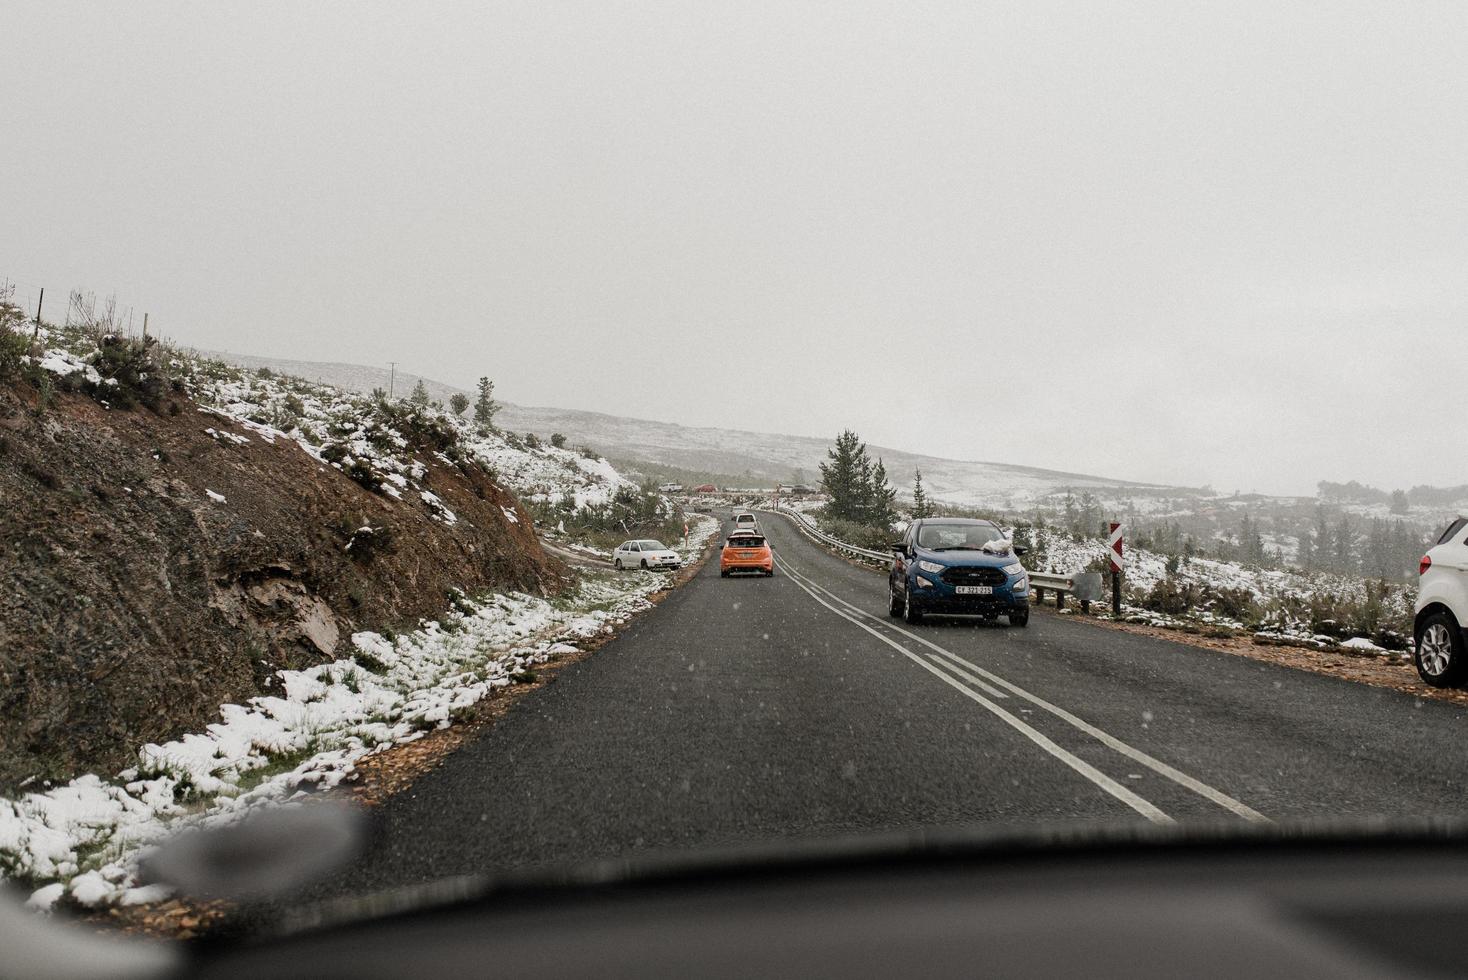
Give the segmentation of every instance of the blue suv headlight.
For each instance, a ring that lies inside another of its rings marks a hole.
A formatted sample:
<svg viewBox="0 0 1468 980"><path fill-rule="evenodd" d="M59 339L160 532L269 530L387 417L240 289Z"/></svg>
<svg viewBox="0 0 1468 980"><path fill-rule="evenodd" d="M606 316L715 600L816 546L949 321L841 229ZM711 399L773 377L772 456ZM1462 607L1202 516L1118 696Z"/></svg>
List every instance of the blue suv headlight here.
<svg viewBox="0 0 1468 980"><path fill-rule="evenodd" d="M942 573L947 567L939 563L924 560L920 560L915 563L919 569L934 574Z"/></svg>

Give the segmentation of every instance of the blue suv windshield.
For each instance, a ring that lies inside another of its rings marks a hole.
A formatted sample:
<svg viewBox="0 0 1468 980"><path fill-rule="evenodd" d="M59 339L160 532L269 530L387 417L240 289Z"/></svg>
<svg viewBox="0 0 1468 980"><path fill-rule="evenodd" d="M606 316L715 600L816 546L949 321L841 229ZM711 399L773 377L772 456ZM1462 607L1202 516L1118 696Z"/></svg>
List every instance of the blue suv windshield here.
<svg viewBox="0 0 1468 980"><path fill-rule="evenodd" d="M919 529L917 542L920 547L930 550L941 550L980 549L984 544L1002 538L998 529L990 525L955 524L923 524Z"/></svg>

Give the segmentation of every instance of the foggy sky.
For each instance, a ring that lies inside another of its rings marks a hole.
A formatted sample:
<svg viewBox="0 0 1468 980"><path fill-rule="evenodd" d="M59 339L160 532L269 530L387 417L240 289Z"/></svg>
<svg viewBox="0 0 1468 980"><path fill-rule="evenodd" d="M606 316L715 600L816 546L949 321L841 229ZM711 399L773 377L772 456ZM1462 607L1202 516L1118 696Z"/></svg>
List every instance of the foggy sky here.
<svg viewBox="0 0 1468 980"><path fill-rule="evenodd" d="M1468 3L1123 4L610 3L396 4L73 4L7 2L0 11L0 271L29 303L41 284L54 314L70 286L110 293L186 345L284 357L386 364L463 386L488 373L505 399L695 424L828 436L849 425L870 442L924 452L1231 490L1310 494L1317 479L1359 479L1385 487L1468 482L1461 452L1468 303Z"/></svg>

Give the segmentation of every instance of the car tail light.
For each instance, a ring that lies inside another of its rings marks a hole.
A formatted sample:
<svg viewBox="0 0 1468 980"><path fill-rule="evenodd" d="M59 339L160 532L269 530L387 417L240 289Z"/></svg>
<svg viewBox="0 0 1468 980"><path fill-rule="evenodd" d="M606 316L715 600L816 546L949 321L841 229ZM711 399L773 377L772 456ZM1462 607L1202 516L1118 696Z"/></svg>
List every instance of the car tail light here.
<svg viewBox="0 0 1468 980"><path fill-rule="evenodd" d="M1419 576L1423 575L1432 566L1432 561L1429 555L1425 555L1420 559L1419 570Z"/></svg>

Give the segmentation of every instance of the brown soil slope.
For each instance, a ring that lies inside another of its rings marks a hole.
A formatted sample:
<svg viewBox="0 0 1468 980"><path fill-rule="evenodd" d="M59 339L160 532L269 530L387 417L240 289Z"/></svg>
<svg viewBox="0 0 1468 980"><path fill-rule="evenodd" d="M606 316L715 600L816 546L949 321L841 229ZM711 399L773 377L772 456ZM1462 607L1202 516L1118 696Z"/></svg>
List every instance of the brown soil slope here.
<svg viewBox="0 0 1468 980"><path fill-rule="evenodd" d="M476 464L450 465L426 450L415 455L428 469L422 483L459 516L449 527L413 492L401 500L365 488L284 438L271 443L175 395L159 410L110 411L82 394L59 394L41 411L36 390L21 382L0 382L0 791L30 776L63 777L82 771L112 772L131 763L136 746L199 729L217 718L218 705L267 692L274 670L316 664L348 653L353 630L405 624L443 612L450 590L514 589L546 594L565 585L566 568L539 548L528 514ZM388 530L348 549L354 530L368 524ZM210 428L249 438L243 443L205 432Z"/></svg>

